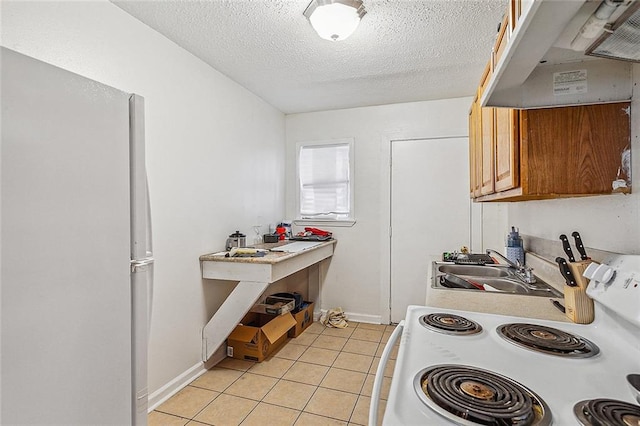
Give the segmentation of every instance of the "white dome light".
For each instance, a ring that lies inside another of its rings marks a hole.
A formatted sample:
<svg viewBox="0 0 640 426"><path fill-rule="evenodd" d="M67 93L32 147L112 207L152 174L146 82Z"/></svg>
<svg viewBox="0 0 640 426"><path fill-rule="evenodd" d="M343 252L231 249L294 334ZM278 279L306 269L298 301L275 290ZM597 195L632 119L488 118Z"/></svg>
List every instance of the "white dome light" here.
<svg viewBox="0 0 640 426"><path fill-rule="evenodd" d="M366 12L361 1L357 0L313 0L303 14L309 19L312 26L321 38L332 41L338 41L343 40L350 36L357 28L362 17Z"/></svg>

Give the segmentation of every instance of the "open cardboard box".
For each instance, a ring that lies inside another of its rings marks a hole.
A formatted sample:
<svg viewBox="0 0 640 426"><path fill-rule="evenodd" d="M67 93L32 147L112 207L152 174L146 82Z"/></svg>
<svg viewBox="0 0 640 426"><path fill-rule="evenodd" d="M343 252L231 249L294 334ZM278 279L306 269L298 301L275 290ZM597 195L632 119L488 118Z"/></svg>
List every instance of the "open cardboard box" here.
<svg viewBox="0 0 640 426"><path fill-rule="evenodd" d="M303 308L292 314L296 321L296 325L288 331L288 337L294 338L298 336L305 330L313 323L314 303L305 301L303 304Z"/></svg>
<svg viewBox="0 0 640 426"><path fill-rule="evenodd" d="M295 300L291 298L287 298L274 296L269 296L261 303L254 304L250 311L256 313L274 315L281 315L285 313L293 311L295 307Z"/></svg>
<svg viewBox="0 0 640 426"><path fill-rule="evenodd" d="M242 320L229 336L227 340L227 356L239 359L261 362L277 348L285 342L289 330L296 325L296 321L290 312L277 316L249 312Z"/></svg>

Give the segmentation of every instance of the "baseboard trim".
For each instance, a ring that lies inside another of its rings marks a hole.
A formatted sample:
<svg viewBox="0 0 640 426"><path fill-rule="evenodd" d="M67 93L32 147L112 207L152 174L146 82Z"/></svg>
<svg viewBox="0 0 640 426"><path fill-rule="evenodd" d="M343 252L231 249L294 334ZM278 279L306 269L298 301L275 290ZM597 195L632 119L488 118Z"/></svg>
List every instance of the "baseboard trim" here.
<svg viewBox="0 0 640 426"><path fill-rule="evenodd" d="M216 351L206 363L201 362L193 366L172 380L156 391L149 395L148 404L148 411L149 413L178 392L215 365L226 358L226 344L224 344Z"/></svg>
<svg viewBox="0 0 640 426"><path fill-rule="evenodd" d="M149 395L148 402L148 414L156 408L174 395L189 384L225 358L226 358L226 344L224 344L216 351L206 363L200 362L190 368L172 380L156 391Z"/></svg>
<svg viewBox="0 0 640 426"><path fill-rule="evenodd" d="M346 312L348 320L365 323L378 324L382 324L382 319L381 315L375 315L361 314L349 312Z"/></svg>
<svg viewBox="0 0 640 426"><path fill-rule="evenodd" d="M350 312L345 312L347 317L347 321L351 321L358 322L374 324L382 324L382 315L376 315L362 314ZM322 315L326 314L327 310L322 308L321 312L321 316ZM319 321L319 315L318 318L314 318L315 321Z"/></svg>
<svg viewBox="0 0 640 426"><path fill-rule="evenodd" d="M166 384L156 391L149 395L148 406L148 412L152 411L160 405L207 371L202 362L199 362Z"/></svg>

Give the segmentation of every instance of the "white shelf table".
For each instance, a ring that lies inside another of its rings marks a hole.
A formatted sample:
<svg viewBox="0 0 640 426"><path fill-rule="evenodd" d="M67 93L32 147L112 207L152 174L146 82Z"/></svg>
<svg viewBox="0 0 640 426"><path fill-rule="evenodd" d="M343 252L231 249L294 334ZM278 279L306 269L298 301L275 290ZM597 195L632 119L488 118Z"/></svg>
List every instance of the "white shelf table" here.
<svg viewBox="0 0 640 426"><path fill-rule="evenodd" d="M207 362L211 357L221 346L235 327L256 302L270 284L287 277L303 269L308 268L308 298L316 303L316 309L319 313L321 302L321 286L323 279L320 263L333 255L336 240L329 240L304 250L292 253L284 252L269 252L263 257L240 257L228 258L218 254L207 254L200 256L202 275L203 279L238 281L237 285L208 322L203 329L203 361ZM255 246L261 248L272 248L284 245L282 243Z"/></svg>

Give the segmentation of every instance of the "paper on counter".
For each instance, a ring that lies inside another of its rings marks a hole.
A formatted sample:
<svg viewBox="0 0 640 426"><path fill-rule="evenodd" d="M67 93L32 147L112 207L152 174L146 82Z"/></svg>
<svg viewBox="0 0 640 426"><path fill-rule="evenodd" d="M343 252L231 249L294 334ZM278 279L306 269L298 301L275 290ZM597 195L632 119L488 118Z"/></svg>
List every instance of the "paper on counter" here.
<svg viewBox="0 0 640 426"><path fill-rule="evenodd" d="M278 252L283 252L294 253L302 251L316 246L322 244L322 242L315 242L299 241L289 243L278 247L272 248L271 251Z"/></svg>

